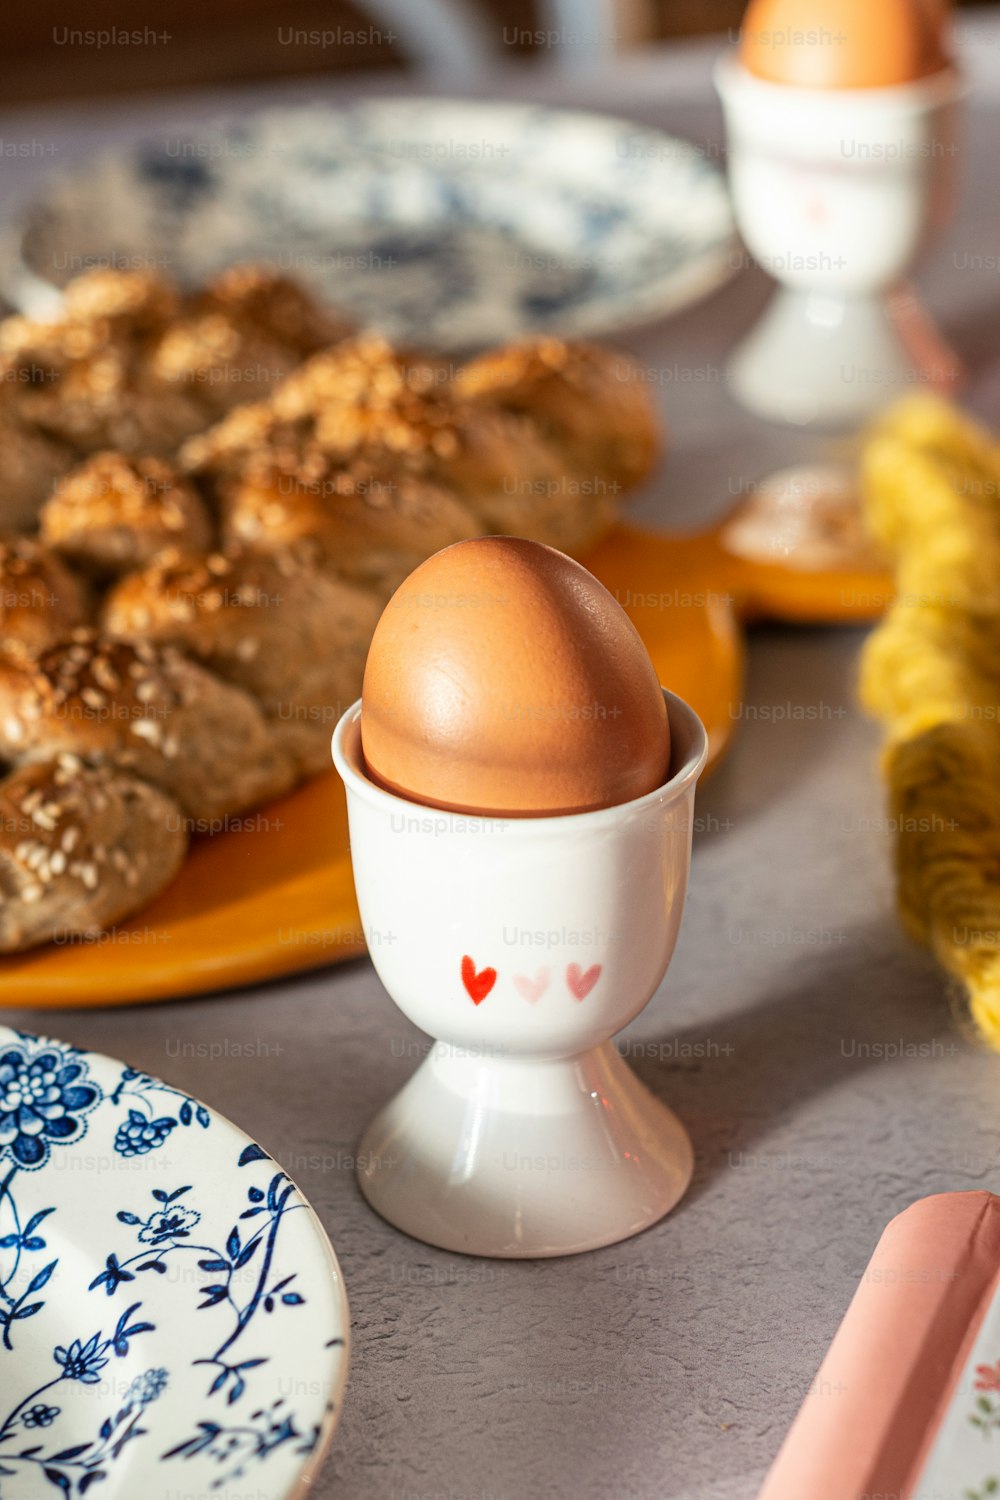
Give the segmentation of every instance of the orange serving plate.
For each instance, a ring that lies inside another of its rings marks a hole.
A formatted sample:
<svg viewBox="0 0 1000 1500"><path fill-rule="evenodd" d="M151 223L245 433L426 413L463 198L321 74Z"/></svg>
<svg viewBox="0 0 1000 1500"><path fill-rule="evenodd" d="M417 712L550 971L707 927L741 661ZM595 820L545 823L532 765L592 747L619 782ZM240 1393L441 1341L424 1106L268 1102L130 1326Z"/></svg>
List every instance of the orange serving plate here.
<svg viewBox="0 0 1000 1500"><path fill-rule="evenodd" d="M0 961L0 1004L25 1007L94 1006L147 1001L222 989L318 967L362 954L366 946L353 890L343 789L333 770L286 798L238 821L240 827L196 840L180 877L160 898L127 923L95 939L57 944ZM870 572L810 573L740 560L725 552L719 530L692 536L657 535L622 525L585 561L633 617L663 682L691 703L708 728L711 766L723 755L740 712L743 659L741 620L764 615L801 623L857 622L878 616L892 587L888 577Z"/></svg>

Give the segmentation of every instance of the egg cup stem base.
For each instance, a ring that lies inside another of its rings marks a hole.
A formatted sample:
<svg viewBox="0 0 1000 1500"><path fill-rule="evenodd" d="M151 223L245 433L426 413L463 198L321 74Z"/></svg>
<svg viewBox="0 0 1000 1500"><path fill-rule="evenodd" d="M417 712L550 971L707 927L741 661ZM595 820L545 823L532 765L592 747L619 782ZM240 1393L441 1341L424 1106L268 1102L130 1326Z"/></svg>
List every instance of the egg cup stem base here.
<svg viewBox="0 0 1000 1500"><path fill-rule="evenodd" d="M652 1225L675 1206L689 1186L694 1152L678 1118L640 1082L609 1041L577 1057L553 1061L478 1056L438 1043L408 1083L376 1116L359 1147L358 1179L366 1199L382 1217L416 1239L449 1250L488 1257L529 1258L571 1254L615 1243Z"/></svg>
<svg viewBox="0 0 1000 1500"><path fill-rule="evenodd" d="M847 296L839 293L782 287L777 290L756 324L731 356L729 372L733 393L742 405L759 417L802 427L840 428L860 422L918 384L921 378L885 300L878 294Z"/></svg>

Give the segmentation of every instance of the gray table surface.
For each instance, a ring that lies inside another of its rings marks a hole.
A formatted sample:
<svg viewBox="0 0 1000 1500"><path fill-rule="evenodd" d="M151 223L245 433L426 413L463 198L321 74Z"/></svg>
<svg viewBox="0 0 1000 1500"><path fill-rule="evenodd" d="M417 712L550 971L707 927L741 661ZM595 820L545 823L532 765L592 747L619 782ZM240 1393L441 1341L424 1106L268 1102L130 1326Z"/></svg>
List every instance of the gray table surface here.
<svg viewBox="0 0 1000 1500"><path fill-rule="evenodd" d="M373 1216L355 1186L352 1152L371 1113L410 1073L426 1042L394 1008L366 960L239 992L141 1008L49 1013L5 1010L2 1019L118 1055L204 1098L260 1140L296 1178L323 1218L343 1267L353 1311L354 1357L346 1409L315 1500L517 1500L534 1495L560 1500L745 1500L753 1494L806 1390L884 1223L919 1194L1000 1183L995 1113L1000 1060L975 1049L953 1023L943 978L904 938L892 913L891 846L876 769L877 735L853 704L860 630L758 628L751 636L745 713L729 760L700 792L691 891L678 951L665 984L623 1039L641 1076L679 1112L696 1143L697 1177L675 1214L629 1243L576 1258L536 1263L477 1262L416 1245ZM675 446L663 477L636 506L648 521L694 522L724 509L742 483L814 450L811 440L751 421L731 404L722 375L725 352L767 295L764 279L749 271L695 311L625 340L644 362L665 372L659 388ZM961 216L920 277L930 303L974 370L970 403L996 420L1000 409L1000 275L970 266L997 264L996 166L1000 13L962 27L975 87ZM277 99L345 97L361 87L308 82L233 92L10 112L0 117L0 140L51 143L49 154L0 158L0 192L8 209L47 172L105 143ZM621 64L600 78L566 81L542 69L492 78L475 92L589 104L664 125L719 151L720 118L708 85L712 46L670 47ZM394 77L379 92L413 87Z"/></svg>

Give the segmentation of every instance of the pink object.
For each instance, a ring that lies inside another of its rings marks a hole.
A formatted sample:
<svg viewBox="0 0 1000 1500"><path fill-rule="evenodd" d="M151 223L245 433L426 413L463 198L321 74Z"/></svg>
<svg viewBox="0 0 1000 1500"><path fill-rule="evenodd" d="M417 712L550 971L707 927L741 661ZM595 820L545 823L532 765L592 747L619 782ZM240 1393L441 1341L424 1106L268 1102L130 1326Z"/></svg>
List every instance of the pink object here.
<svg viewBox="0 0 1000 1500"><path fill-rule="evenodd" d="M590 992L600 977L603 968L599 965L593 965L584 973L578 963L572 963L567 966L566 975L567 985L576 999L582 1001Z"/></svg>
<svg viewBox="0 0 1000 1500"><path fill-rule="evenodd" d="M767 1478L758 1500L857 1500L878 1496L909 1500L981 1324L1000 1283L1000 1197L977 1191L935 1195L918 1201L890 1222L879 1242L826 1357Z"/></svg>
<svg viewBox="0 0 1000 1500"><path fill-rule="evenodd" d="M519 975L514 977L514 985L526 1000L533 1004L537 1002L548 987L549 981L549 971L547 967L542 967L534 979L528 976Z"/></svg>

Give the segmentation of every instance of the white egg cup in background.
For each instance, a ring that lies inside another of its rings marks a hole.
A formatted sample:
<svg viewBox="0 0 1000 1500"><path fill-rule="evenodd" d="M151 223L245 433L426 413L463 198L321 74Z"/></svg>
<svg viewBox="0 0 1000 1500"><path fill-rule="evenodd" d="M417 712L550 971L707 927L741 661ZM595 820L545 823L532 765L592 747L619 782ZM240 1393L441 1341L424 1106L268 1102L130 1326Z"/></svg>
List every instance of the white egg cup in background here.
<svg viewBox="0 0 1000 1500"><path fill-rule="evenodd" d="M732 358L729 372L737 399L759 416L803 426L843 426L864 418L923 379L940 386L954 385L961 374L958 360L935 333L904 281L930 232L947 219L957 170L955 108L964 90L960 76L950 69L908 84L882 88L820 89L773 83L751 74L731 55L718 63L715 76L727 127L729 178L737 222L752 257L782 285Z"/></svg>
<svg viewBox="0 0 1000 1500"><path fill-rule="evenodd" d="M609 1040L644 1008L662 980L675 946L689 876L695 784L706 757L706 732L689 706L665 691L672 741L670 779L653 793L611 808L571 815L498 819L443 811L390 794L370 780L363 761L358 703L341 718L333 737L333 759L346 784L354 880L372 960L388 992L411 1021L438 1040L412 1078L373 1120L359 1148L359 1185L383 1218L420 1240L455 1251L498 1257L555 1256L618 1242L657 1221L679 1201L690 1180L694 1159L686 1132L673 1113L641 1084Z"/></svg>

